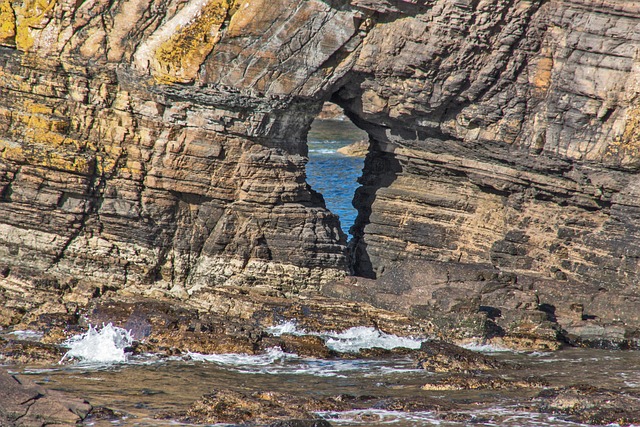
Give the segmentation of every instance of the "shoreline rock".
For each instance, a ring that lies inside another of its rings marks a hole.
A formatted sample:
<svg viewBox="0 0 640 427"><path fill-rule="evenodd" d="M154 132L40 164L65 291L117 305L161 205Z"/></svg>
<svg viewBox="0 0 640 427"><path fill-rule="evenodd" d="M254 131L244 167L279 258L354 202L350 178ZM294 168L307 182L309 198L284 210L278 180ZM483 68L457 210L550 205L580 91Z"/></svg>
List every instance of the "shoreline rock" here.
<svg viewBox="0 0 640 427"><path fill-rule="evenodd" d="M26 426L41 427L53 425L60 426L75 426L80 422L85 419L92 409L91 405L83 400L65 396L63 393L46 389L21 376L12 375L0 367L0 424L8 427L17 426Z"/></svg>
<svg viewBox="0 0 640 427"><path fill-rule="evenodd" d="M365 140L362 140L337 149L337 152L343 155L350 157L358 157L365 158L369 150L369 142Z"/></svg>
<svg viewBox="0 0 640 427"><path fill-rule="evenodd" d="M640 394L628 392L622 393L616 390L607 390L588 385L577 385L541 391L537 398L537 409L543 412L564 415L567 419L577 422L598 425L608 425L612 424L623 425L632 425L640 423Z"/></svg>
<svg viewBox="0 0 640 427"><path fill-rule="evenodd" d="M167 0L146 1L133 11L123 1L96 0L95 14L76 4L52 1L44 11L32 3L19 10L5 2L0 8L0 276L3 289L0 323L12 323L30 310L31 298L41 298L53 308L61 298L67 314L104 293L119 292L164 298L195 299L220 286L263 287L288 295L302 294L349 275L383 279L401 263L444 262L462 269L490 267L519 280L508 292L473 291L485 307L501 310L497 318L468 317L467 328L498 328L494 332L542 346L555 340L554 333L574 344L637 346L640 328L639 264L635 261L640 255L638 121L640 114L635 31L640 18L638 4L619 0L555 2L514 0L464 6L444 0L415 5L411 2L284 0L267 9L254 0L239 8L226 1L194 4L182 10ZM305 181L308 130L328 100L336 104L354 124L368 133L369 149L354 203L359 212L349 246L337 218ZM517 302L535 306L535 291L548 311L509 306ZM110 9L118 25L107 25L99 18ZM417 315L430 310L428 300L413 304ZM442 322L462 325L454 315Z"/></svg>

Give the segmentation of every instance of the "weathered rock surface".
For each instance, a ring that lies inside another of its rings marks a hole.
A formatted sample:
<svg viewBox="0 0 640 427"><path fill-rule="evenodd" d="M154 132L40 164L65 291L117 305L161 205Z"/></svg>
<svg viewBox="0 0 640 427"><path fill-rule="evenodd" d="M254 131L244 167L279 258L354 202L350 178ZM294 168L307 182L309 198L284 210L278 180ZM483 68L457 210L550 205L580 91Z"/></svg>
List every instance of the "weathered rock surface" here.
<svg viewBox="0 0 640 427"><path fill-rule="evenodd" d="M461 342L472 342L478 339L499 346L525 350L555 350L563 343L581 346L609 348L638 348L640 344L637 317L635 308L636 297L606 289L599 285L589 285L566 279L554 279L532 275L508 273L489 265L414 260L402 262L375 280L353 277L323 285L321 292L327 296L362 302L421 319L432 325L439 336Z"/></svg>
<svg viewBox="0 0 640 427"><path fill-rule="evenodd" d="M369 145L368 141L362 140L337 149L338 153L351 157L366 157L369 151Z"/></svg>
<svg viewBox="0 0 640 427"><path fill-rule="evenodd" d="M0 256L2 323L14 324L33 309L44 313L52 300L68 315L97 295L112 291L191 299L193 304L218 285L267 286L285 293L314 289L351 271L366 277L382 277L401 263L422 260L480 265L531 279L521 292L540 295L537 308L524 309L535 329L543 315L554 313L572 343L631 342L638 336L640 253L638 182L640 5L625 0L500 0L496 1L304 0L251 1L93 0L82 3L57 0L22 5L4 0L0 4ZM337 219L305 181L306 132L326 100L337 102L355 123L369 134L370 146L355 203L359 212L349 253ZM514 312L504 294L474 290L502 313ZM527 319L514 322L526 334Z"/></svg>
<svg viewBox="0 0 640 427"><path fill-rule="evenodd" d="M495 375L482 376L478 375L459 374L450 376L434 381L430 382L421 387L424 390L432 391L455 390L487 390L508 389L531 388L542 388L548 386L547 382L538 378L517 378L513 379L509 378L505 378Z"/></svg>
<svg viewBox="0 0 640 427"><path fill-rule="evenodd" d="M248 394L226 390L215 390L193 404L186 413L185 421L210 424L222 423L265 424L280 420L295 419L309 419L320 418L313 414L313 410L343 410L349 407L338 399L316 399L271 392L257 392Z"/></svg>
<svg viewBox="0 0 640 427"><path fill-rule="evenodd" d="M552 350L558 348L563 331L560 322L567 320L576 321L575 314L569 319L552 316L548 311L549 305L536 289L541 287L530 278L502 272L489 265L457 264L428 261L414 261L400 264L376 280L350 277L343 281L323 285L322 292L328 296L363 302L425 320L431 324L442 338L464 342L480 338L495 345L523 349Z"/></svg>
<svg viewBox="0 0 640 427"><path fill-rule="evenodd" d="M622 393L617 390L608 390L586 385L578 385L564 388L545 390L538 395L538 411L564 415L568 419L579 422L597 425L615 424L620 425L633 425L640 422L640 394L627 392Z"/></svg>
<svg viewBox="0 0 640 427"><path fill-rule="evenodd" d="M418 362L418 366L423 369L433 372L474 372L501 368L505 365L490 356L483 355L442 341L428 341L421 344L420 352L416 355Z"/></svg>
<svg viewBox="0 0 640 427"><path fill-rule="evenodd" d="M86 401L65 397L60 393L47 390L26 379L11 375L0 368L0 424L7 427L20 426L41 427L48 426L74 426L85 418L92 408Z"/></svg>
<svg viewBox="0 0 640 427"><path fill-rule="evenodd" d="M347 302L318 296L301 299L292 299L265 295L254 290L221 288L211 291L210 296L215 296L214 310L202 310L174 300L163 300L137 296L97 297L89 306L78 308L78 315L72 318L62 314L57 317L47 314L25 318L25 322L14 326L15 329L31 330L43 333L42 342L0 338L0 360L10 364L54 363L60 361L65 351L57 346L71 336L86 332L90 325L98 326L110 323L130 331L135 342L130 351L136 353L152 352L162 355L177 355L189 352L208 354L233 353L260 354L274 347L305 357L328 358L355 358L355 354L341 354L328 348L323 340L316 335L292 334L272 335L266 328L286 322L295 322L299 329L310 333L340 331L355 327L371 327L400 336L427 337L434 333L429 323L361 303ZM392 352L385 357L393 357L396 353Z"/></svg>
<svg viewBox="0 0 640 427"><path fill-rule="evenodd" d="M186 421L201 423L236 423L241 422L247 425L263 425L272 421L271 426L312 426L323 427L331 424L326 421L319 420L315 412L330 411L341 411L372 408L393 411L415 412L420 411L442 411L455 409L455 405L443 403L440 399L421 396L416 396L412 398L389 398L369 396L359 396L343 395L315 398L304 396L272 392L257 392L249 393L215 390L193 404L183 416ZM293 418L313 420L302 423L303 421L287 421ZM374 414L370 421L376 421ZM170 414L175 416L180 414Z"/></svg>
<svg viewBox="0 0 640 427"><path fill-rule="evenodd" d="M4 365L33 365L43 364L50 365L58 362L64 356L64 351L56 345L24 340L9 340L0 337L0 362Z"/></svg>

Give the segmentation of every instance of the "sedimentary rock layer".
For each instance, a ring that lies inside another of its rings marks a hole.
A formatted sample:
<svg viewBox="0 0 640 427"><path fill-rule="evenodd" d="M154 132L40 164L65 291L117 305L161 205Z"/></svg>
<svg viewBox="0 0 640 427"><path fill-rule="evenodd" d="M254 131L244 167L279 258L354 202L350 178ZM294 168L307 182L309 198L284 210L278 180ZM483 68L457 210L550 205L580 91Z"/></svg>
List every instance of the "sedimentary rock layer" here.
<svg viewBox="0 0 640 427"><path fill-rule="evenodd" d="M42 287L100 292L112 287L183 295L219 284L267 284L291 291L318 284L352 271L363 276L380 276L400 262L416 259L486 265L528 276L552 278L579 290L581 282L633 298L639 273L638 186L640 6L623 0L470 0L446 1L357 0L195 1L151 0L19 3L0 1L0 189L0 259L7 280L47 278ZM352 120L370 134L370 150L354 203L359 210L348 265L345 242L336 217L326 210L322 198L305 184L306 131L324 101L338 102ZM589 315L600 315L597 300L581 301Z"/></svg>

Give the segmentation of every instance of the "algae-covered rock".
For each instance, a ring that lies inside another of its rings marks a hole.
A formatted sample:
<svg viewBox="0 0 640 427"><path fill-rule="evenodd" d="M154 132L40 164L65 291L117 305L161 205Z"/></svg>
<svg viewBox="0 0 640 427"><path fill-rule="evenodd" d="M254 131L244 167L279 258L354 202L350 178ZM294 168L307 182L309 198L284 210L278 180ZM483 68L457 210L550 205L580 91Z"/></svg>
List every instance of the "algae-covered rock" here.
<svg viewBox="0 0 640 427"><path fill-rule="evenodd" d="M623 425L630 425L640 423L640 395L634 392L615 390L609 390L587 385L578 385L551 389L541 392L536 399L538 411L563 415L572 420L584 423L598 425L614 424Z"/></svg>
<svg viewBox="0 0 640 427"><path fill-rule="evenodd" d="M499 369L505 365L494 357L471 351L449 343L441 341L427 341L422 343L420 351L414 355L418 362L418 366L423 369L434 372L470 372Z"/></svg>

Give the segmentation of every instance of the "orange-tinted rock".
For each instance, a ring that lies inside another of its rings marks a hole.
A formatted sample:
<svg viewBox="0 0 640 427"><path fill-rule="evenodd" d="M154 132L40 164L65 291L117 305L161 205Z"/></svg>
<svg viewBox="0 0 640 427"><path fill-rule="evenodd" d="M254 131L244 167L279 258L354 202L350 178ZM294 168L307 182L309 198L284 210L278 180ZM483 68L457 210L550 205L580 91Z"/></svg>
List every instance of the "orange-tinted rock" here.
<svg viewBox="0 0 640 427"><path fill-rule="evenodd" d="M167 0L64 2L54 0L21 5L0 0L0 283L14 301L29 295L24 306L9 309L7 323L52 299L69 311L99 295L114 292L190 300L195 305L208 304L210 290L221 285L268 287L289 296L352 273L374 278L416 261L487 266L531 280L514 298L496 292L480 305L500 309L518 337L547 340L553 334L534 309L511 306L514 301L545 307L576 343L635 342L640 322L637 314L640 243L637 169L640 165L637 49L638 4L621 0L532 1L416 2L377 0L286 0L212 1L179 3ZM349 254L337 219L305 181L306 133L324 102L331 99L369 136L370 146L355 203L359 213ZM462 307L482 329L485 324L468 305ZM584 307L580 319L570 314L572 304ZM45 278L51 289L37 287Z"/></svg>

